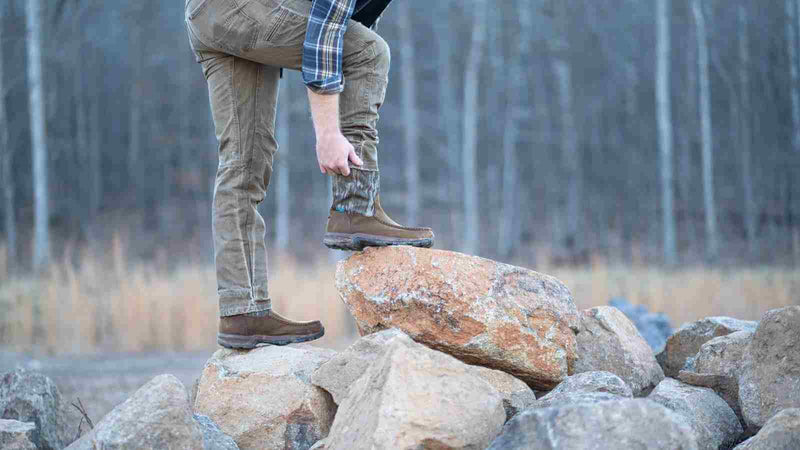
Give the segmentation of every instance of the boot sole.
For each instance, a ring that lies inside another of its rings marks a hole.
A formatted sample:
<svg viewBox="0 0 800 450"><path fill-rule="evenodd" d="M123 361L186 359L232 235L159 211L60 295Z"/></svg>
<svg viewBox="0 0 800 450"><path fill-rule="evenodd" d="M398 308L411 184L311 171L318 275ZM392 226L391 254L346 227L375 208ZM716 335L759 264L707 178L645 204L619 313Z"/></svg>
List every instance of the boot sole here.
<svg viewBox="0 0 800 450"><path fill-rule="evenodd" d="M227 348L242 349L253 349L261 346L272 345L280 346L311 341L321 338L325 332L324 328L319 332L314 334L308 335L269 336L261 335L246 336L218 333L217 341L219 345Z"/></svg>
<svg viewBox="0 0 800 450"><path fill-rule="evenodd" d="M360 251L367 247L381 247L403 245L425 248L429 248L433 246L433 238L414 239L400 238L389 238L381 236L358 233L353 234L341 233L331 233L329 232L324 235L323 241L324 245L331 249L351 251Z"/></svg>

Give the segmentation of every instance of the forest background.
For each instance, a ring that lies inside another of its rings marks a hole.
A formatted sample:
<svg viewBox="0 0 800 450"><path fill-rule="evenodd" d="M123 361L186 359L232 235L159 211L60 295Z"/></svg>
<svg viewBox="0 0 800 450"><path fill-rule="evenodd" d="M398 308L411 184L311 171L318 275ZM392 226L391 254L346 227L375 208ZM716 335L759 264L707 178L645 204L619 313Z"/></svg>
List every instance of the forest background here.
<svg viewBox="0 0 800 450"><path fill-rule="evenodd" d="M800 0L540 0L394 1L377 29L393 49L389 90L381 114L382 202L398 220L434 227L439 248L466 252L547 272L564 279L582 308L605 303L613 296L623 296L682 321L715 314L754 319L767 309L800 301ZM0 218L0 349L65 353L128 350L188 350L213 348L217 320L210 219L216 149L205 81L187 43L183 1L7 0L0 3ZM329 335L324 344L339 347L350 341L356 333L333 288L334 262L347 254L325 250L320 243L330 201L329 179L318 172L307 100L299 74L287 71L282 80L277 131L280 148L268 197L259 207L268 224L273 302L279 311L301 318L323 318Z"/></svg>

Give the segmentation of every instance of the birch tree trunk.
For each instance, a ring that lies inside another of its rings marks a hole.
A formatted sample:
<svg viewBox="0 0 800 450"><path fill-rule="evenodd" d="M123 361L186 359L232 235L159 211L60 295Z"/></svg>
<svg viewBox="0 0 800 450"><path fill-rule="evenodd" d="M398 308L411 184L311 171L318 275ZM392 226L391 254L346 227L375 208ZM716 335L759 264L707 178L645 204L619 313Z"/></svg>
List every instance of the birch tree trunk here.
<svg viewBox="0 0 800 450"><path fill-rule="evenodd" d="M508 77L506 84L506 94L509 104L507 117L504 123L503 150L502 203L500 231L497 246L499 255L506 258L510 256L515 245L519 240L515 232L516 211L518 203L517 198L518 183L516 155L516 149L518 144L520 124L524 121L527 116L525 108L528 98L522 93L526 91L526 73L524 69L530 59L530 50L531 32L533 27L530 8L523 6L517 10L519 23L519 35L516 41L517 45L512 60L506 64L513 69L506 72Z"/></svg>
<svg viewBox="0 0 800 450"><path fill-rule="evenodd" d="M719 246L718 242L717 223L715 208L713 174L713 156L712 123L710 99L709 62L709 53L706 32L705 17L702 9L701 0L692 0L692 8L695 21L698 52L698 60L700 87L700 116L701 126L703 194L705 214L706 254L708 259L713 261L717 258Z"/></svg>
<svg viewBox="0 0 800 450"><path fill-rule="evenodd" d="M750 87L749 74L750 67L748 23L747 13L743 4L738 6L739 34L739 79L741 102L739 130L740 134L741 170L744 202L744 218L746 237L749 250L752 254L755 250L755 236L756 232L755 211L755 205L753 195L753 184L751 172L751 148L752 144Z"/></svg>
<svg viewBox="0 0 800 450"><path fill-rule="evenodd" d="M9 146L8 119L6 111L6 96L7 88L4 76L4 58L3 45L0 45L0 164L3 194L3 201L5 224L7 255L8 259L11 263L10 267L18 267L17 255L16 218L14 190L14 179L12 169L14 150ZM3 24L5 19L6 5L0 7L0 43L3 43Z"/></svg>
<svg viewBox="0 0 800 450"><path fill-rule="evenodd" d="M564 230L563 243L574 259L582 250L583 242L579 232L582 213L581 205L582 185L582 171L580 154L578 147L576 123L572 103L572 91L571 68L568 58L568 50L567 33L568 27L566 5L562 2L556 2L555 33L550 43L553 56L552 63L552 69L557 82L558 102L560 107L561 133L561 146L564 175L563 183L566 187Z"/></svg>
<svg viewBox="0 0 800 450"><path fill-rule="evenodd" d="M479 230L480 224L478 202L478 188L476 162L478 139L477 131L478 119L479 76L485 42L486 26L485 20L487 0L474 0L472 36L465 75L464 88L463 129L462 182L465 221L463 251L470 254L474 254L478 248Z"/></svg>
<svg viewBox="0 0 800 450"><path fill-rule="evenodd" d="M414 33L412 33L411 6L407 0L399 3L400 60L403 119L402 125L404 132L405 153L406 159L405 163L406 195L406 223L416 224L419 210L419 143L417 115L415 58L414 51Z"/></svg>
<svg viewBox="0 0 800 450"><path fill-rule="evenodd" d="M667 0L657 0L657 51L656 100L658 120L660 163L660 173L662 197L662 217L663 239L664 263L668 266L674 266L677 260L673 184L673 131L671 115L670 76L670 31L669 12L667 6Z"/></svg>
<svg viewBox="0 0 800 450"><path fill-rule="evenodd" d="M289 82L283 82L281 89L281 95L277 112L277 138L279 139L281 152L276 160L280 164L274 165L275 169L273 172L276 179L276 199L275 248L285 251L289 246L290 189L290 167L289 163L290 135L290 117L292 105L290 86Z"/></svg>
<svg viewBox="0 0 800 450"><path fill-rule="evenodd" d="M45 269L49 262L50 256L48 174L48 153L46 129L45 102L43 90L42 53L42 13L41 0L27 0L26 5L27 45L30 122L32 153L32 163L34 198L34 234L33 267L38 271Z"/></svg>

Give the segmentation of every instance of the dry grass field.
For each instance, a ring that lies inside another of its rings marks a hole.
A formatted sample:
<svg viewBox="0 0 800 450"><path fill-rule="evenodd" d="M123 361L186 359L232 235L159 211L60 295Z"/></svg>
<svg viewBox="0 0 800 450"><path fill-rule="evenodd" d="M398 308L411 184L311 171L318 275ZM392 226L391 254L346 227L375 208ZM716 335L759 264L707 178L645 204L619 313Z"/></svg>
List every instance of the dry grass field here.
<svg viewBox="0 0 800 450"><path fill-rule="evenodd" d="M214 349L217 317L213 268L204 263L169 268L166 263L130 264L123 244L116 239L110 250L101 257L74 255L64 259L73 262L56 264L48 274L32 279L4 277L0 281L0 350L56 355L108 352L172 351L196 351ZM800 303L800 269L772 267L723 269L701 267L686 267L670 271L644 266L629 267L602 263L583 268L539 267L532 268L559 277L571 290L580 309L606 304L611 297L623 296L652 310L667 313L675 325L706 316L722 315L755 320L767 309ZM342 349L357 336L352 321L338 298L333 283L335 265L323 254L318 265L301 264L286 256L272 257L271 293L276 310L296 319L322 318L328 332L319 345ZM0 270L5 265L0 256Z"/></svg>

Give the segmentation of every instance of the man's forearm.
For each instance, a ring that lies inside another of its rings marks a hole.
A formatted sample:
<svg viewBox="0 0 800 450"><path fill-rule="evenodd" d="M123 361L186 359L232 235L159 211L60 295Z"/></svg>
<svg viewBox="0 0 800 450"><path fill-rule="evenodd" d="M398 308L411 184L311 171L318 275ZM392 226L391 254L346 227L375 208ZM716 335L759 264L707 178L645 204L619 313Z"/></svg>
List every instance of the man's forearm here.
<svg viewBox="0 0 800 450"><path fill-rule="evenodd" d="M336 173L346 176L350 175L349 162L360 167L363 163L356 153L353 146L341 133L339 122L339 94L318 94L308 89L309 100L316 136L316 149L319 166L322 173Z"/></svg>
<svg viewBox="0 0 800 450"><path fill-rule="evenodd" d="M318 94L307 88L312 118L316 134L318 140L325 136L329 136L335 134L340 134L339 121L339 94Z"/></svg>

